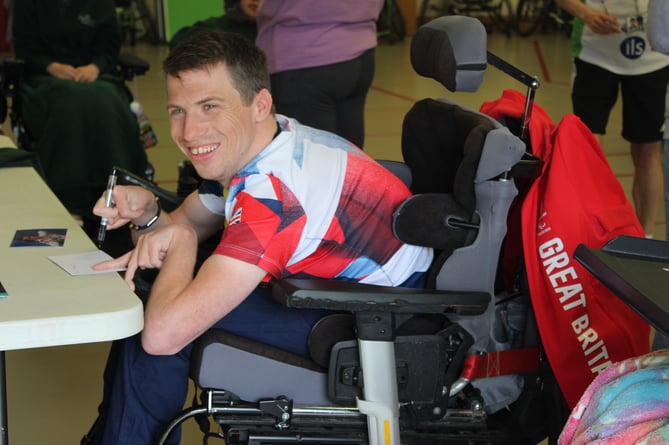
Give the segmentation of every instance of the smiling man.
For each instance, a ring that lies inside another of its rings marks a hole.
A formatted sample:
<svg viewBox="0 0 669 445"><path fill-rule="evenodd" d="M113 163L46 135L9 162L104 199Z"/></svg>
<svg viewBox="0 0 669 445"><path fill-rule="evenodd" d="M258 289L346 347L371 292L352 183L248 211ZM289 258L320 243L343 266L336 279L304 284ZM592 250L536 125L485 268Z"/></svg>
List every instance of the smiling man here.
<svg viewBox="0 0 669 445"><path fill-rule="evenodd" d="M126 282L132 287L136 269L160 268L145 308L145 328L140 335L114 343L105 374L105 396L88 443L113 444L152 444L171 418L179 412L186 398L191 342L209 328L218 328L306 356L308 332L324 311L288 309L271 300L265 284L288 276L346 280L381 285L420 287L432 257L432 250L403 244L394 238L391 227L392 212L410 193L406 185L349 142L333 134L307 127L292 119L274 114L264 54L244 37L217 31L205 31L177 46L165 60L171 137L206 181L172 213L161 212L159 203L149 191L136 187L117 186L113 193L113 206L107 208L101 198L93 212L109 219L109 229L133 223L136 248L122 257L97 265L98 269L127 267ZM198 243L219 230L227 223L218 246L194 273ZM179 443L179 437L172 437L170 443Z"/></svg>

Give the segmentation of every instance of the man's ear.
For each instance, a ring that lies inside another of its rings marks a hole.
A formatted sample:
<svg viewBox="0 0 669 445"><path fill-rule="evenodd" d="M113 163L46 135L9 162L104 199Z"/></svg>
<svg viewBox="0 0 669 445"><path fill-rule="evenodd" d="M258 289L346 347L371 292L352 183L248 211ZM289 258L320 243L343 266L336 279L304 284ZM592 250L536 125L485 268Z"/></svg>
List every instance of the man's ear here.
<svg viewBox="0 0 669 445"><path fill-rule="evenodd" d="M262 88L256 95L254 99L254 106L257 116L258 121L264 121L267 117L272 115L273 111L273 99L268 89Z"/></svg>

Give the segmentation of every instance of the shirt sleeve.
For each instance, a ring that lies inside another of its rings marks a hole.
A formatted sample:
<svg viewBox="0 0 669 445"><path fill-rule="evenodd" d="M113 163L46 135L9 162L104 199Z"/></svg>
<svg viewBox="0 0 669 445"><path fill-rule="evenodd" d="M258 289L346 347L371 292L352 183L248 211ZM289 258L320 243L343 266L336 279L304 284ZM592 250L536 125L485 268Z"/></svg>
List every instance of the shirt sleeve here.
<svg viewBox="0 0 669 445"><path fill-rule="evenodd" d="M669 55L669 1L665 0L649 0L648 25L648 37L652 47L656 51Z"/></svg>
<svg viewBox="0 0 669 445"><path fill-rule="evenodd" d="M255 181L253 185L235 194L231 209L228 213L228 224L219 244L213 253L229 256L259 266L275 278L282 277L300 242L306 223L306 216L304 210L292 192L277 178L270 176L265 176Z"/></svg>

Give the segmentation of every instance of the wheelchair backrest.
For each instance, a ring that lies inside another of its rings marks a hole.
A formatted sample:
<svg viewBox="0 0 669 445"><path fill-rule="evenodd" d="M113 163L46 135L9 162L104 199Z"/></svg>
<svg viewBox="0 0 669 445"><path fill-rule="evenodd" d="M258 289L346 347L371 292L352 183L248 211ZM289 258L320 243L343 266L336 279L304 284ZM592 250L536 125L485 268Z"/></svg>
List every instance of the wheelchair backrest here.
<svg viewBox="0 0 669 445"><path fill-rule="evenodd" d="M442 251L437 258L428 286L456 290L474 290L494 293L494 283L501 242L506 232L506 219L508 208L517 191L513 182L508 180L508 173L524 154L525 144L494 119L445 99L426 99L416 103L405 117L402 138L402 154L412 173L412 190L416 195L398 210L395 223L395 233L403 242L434 247ZM487 60L487 38L485 29L479 21L470 17L446 16L437 19L421 27L412 40L411 60L415 70L420 74L438 81L451 91L476 91L482 82Z"/></svg>
<svg viewBox="0 0 669 445"><path fill-rule="evenodd" d="M428 278L428 287L458 291L483 291L494 297L501 246L507 232L507 212L519 191L510 177L512 167L520 161L525 152L525 143L494 119L445 99L427 99L416 103L406 116L403 127L402 152L413 178L412 190L415 194L401 205L395 213L394 233L403 242L434 247L437 253ZM419 74L435 79L451 91L476 91L482 81L487 58L485 29L479 21L470 17L446 16L435 20L420 28L412 40L411 55L412 64ZM494 304L490 304L483 315L475 316L449 315L449 321L458 324L473 336L472 354L508 349L509 345L499 334L501 328ZM491 413L518 398L522 380L511 375L477 382L476 386L483 394Z"/></svg>

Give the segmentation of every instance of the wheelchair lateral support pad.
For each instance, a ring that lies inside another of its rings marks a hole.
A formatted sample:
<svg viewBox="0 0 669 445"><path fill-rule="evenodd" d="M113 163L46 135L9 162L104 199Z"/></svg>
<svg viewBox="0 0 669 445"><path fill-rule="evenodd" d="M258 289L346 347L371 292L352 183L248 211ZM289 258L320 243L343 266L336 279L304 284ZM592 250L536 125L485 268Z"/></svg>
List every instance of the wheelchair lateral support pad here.
<svg viewBox="0 0 669 445"><path fill-rule="evenodd" d="M478 315L484 312L492 298L487 292L461 291L454 291L370 285L346 281L299 279L287 278L273 284L273 298L289 307L296 308L309 308L356 312L385 312L419 314L433 314L454 313L462 315Z"/></svg>

